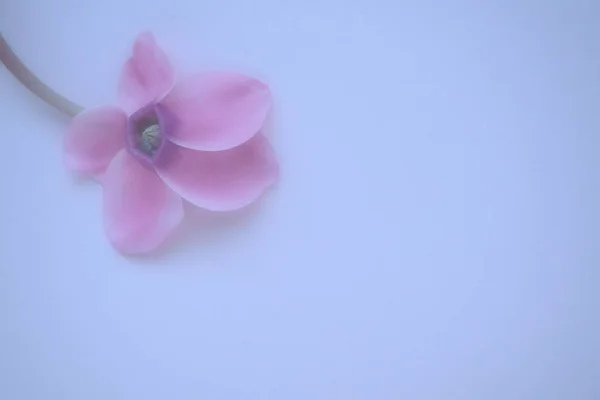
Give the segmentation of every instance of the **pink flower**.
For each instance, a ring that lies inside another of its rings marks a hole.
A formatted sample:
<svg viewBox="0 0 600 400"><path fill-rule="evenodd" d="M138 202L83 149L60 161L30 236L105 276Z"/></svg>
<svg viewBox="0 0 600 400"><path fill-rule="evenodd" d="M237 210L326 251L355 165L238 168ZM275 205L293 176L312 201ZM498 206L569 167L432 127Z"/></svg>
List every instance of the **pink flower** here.
<svg viewBox="0 0 600 400"><path fill-rule="evenodd" d="M270 144L260 132L271 105L270 91L264 83L238 73L222 72L198 74L176 82L171 64L150 33L143 33L136 39L131 57L125 63L119 86L120 107L106 106L85 110L74 118L70 124L64 141L65 163L70 170L99 178L103 188L103 216L106 235L117 250L129 254L149 252L159 245L174 231L183 218L183 199L199 207L215 211L227 211L242 208L257 199L278 177L278 164Z"/></svg>

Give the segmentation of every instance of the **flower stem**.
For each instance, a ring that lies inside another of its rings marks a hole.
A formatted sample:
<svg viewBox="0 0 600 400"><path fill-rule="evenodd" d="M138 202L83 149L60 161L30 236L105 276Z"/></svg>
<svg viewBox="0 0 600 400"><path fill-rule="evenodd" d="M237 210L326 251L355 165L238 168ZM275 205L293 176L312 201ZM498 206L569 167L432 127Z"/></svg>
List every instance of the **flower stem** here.
<svg viewBox="0 0 600 400"><path fill-rule="evenodd" d="M13 51L0 33L0 60L13 75L29 90L47 103L71 117L73 117L82 111L83 107L73 102L54 91L44 83L34 74L28 69Z"/></svg>

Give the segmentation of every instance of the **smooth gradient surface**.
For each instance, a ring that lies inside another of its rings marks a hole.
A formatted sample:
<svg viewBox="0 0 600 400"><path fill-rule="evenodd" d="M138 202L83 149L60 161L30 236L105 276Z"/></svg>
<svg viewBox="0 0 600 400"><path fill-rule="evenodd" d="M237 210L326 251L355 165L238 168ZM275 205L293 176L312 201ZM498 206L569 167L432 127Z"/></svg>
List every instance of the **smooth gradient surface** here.
<svg viewBox="0 0 600 400"><path fill-rule="evenodd" d="M62 166L61 141L65 126L61 116L29 94L5 71L0 69L0 102L4 142L0 159L0 239L0 398L9 400L304 399L500 399L597 400L600 396L600 207L600 24L600 4L596 1L372 1L310 0L148 1L3 0L0 4L0 31L28 65L50 85L79 103L92 107L116 100L118 73L137 33L150 28L177 64L190 71L200 68L234 68L270 83L275 99L272 142L281 161L281 181L258 206L234 215L194 214L168 249L150 258L123 258L110 247L101 227L101 187L74 179Z"/></svg>

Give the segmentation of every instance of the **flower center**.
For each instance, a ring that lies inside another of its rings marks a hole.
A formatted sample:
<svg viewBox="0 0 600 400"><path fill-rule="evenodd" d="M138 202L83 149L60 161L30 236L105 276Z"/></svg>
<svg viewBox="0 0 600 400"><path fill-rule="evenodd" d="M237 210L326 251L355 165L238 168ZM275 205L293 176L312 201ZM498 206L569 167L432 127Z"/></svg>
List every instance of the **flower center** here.
<svg viewBox="0 0 600 400"><path fill-rule="evenodd" d="M142 108L131 115L128 120L127 137L127 150L145 165L151 167L160 159L166 145L168 141L165 136L165 130L163 114L158 110L154 104L151 104Z"/></svg>
<svg viewBox="0 0 600 400"><path fill-rule="evenodd" d="M140 134L139 147L141 151L150 156L154 155L160 146L162 140L162 136L160 127L157 122L144 128Z"/></svg>

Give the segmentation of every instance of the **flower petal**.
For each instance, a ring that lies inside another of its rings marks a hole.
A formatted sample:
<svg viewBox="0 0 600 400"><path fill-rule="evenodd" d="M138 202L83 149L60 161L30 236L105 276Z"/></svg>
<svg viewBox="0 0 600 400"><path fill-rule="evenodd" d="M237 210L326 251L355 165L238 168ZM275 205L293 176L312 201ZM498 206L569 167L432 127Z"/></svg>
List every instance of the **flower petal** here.
<svg viewBox="0 0 600 400"><path fill-rule="evenodd" d="M153 34L146 32L139 35L136 40L133 47L132 55L126 62L120 77L119 86L119 94L121 102L128 112L132 112L151 102L158 100L164 96L171 88L174 82L174 71L166 55L157 44Z"/></svg>
<svg viewBox="0 0 600 400"><path fill-rule="evenodd" d="M211 151L225 150L236 146L246 141L260 131L271 106L271 94L268 86L257 80L235 72L215 72L204 74L200 74L178 82L160 103L174 118L173 126L166 133L171 141L181 146L196 150Z"/></svg>
<svg viewBox="0 0 600 400"><path fill-rule="evenodd" d="M67 168L77 172L95 175L101 173L108 165L112 159L125 145L125 135L127 123L127 117L124 111L116 107L106 106L86 110L74 117L69 124L63 143L64 151L64 161Z"/></svg>
<svg viewBox="0 0 600 400"><path fill-rule="evenodd" d="M103 179L103 186L104 202L103 207L105 230L110 241L120 253L137 254L151 251L163 242L174 230L179 224L183 217L183 207L181 198L165 185L155 172L143 166L125 150L121 150L115 157L107 169Z"/></svg>
<svg viewBox="0 0 600 400"><path fill-rule="evenodd" d="M239 209L253 202L270 186L277 180L279 173L279 167L272 148L267 140L262 134L258 134L245 143L232 149L215 152L203 152L175 146L165 156L165 162L157 167L157 173L172 189L188 201L200 207L214 211L225 211Z"/></svg>

